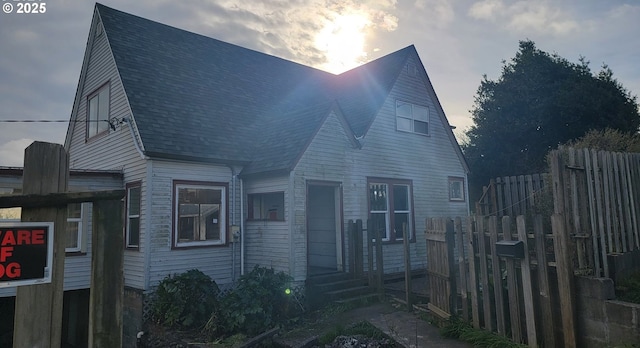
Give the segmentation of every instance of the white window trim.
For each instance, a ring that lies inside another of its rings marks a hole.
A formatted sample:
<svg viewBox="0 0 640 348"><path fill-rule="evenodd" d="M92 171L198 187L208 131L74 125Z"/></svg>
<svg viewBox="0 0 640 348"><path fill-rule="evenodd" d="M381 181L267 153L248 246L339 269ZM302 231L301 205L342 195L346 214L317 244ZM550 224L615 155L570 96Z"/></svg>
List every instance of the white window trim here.
<svg viewBox="0 0 640 348"><path fill-rule="evenodd" d="M390 241L390 227L389 229L390 222L390 215L389 192L389 183L373 182L369 182L368 189L372 185L384 185L386 192L385 196L386 204L387 209L383 211L384 210L370 210L370 214L379 214L384 213L385 217L385 227L384 229L385 233L381 241ZM370 189L367 190L368 194L370 194ZM369 201L372 197L368 197ZM374 240L375 242L375 237Z"/></svg>
<svg viewBox="0 0 640 348"><path fill-rule="evenodd" d="M90 139L99 135L109 132L110 108L111 93L110 92L110 83L106 83L106 84L100 87L93 92L87 97L86 108L87 117L86 128L86 139ZM100 106L100 95L106 90L107 105L106 112L106 118L102 117L101 119ZM91 101L96 98L98 98L98 102L95 120L91 117ZM95 132L92 131L92 127L99 127L100 123L104 121L107 125L106 129L100 131L96 128Z"/></svg>
<svg viewBox="0 0 640 348"><path fill-rule="evenodd" d="M137 183L127 187L127 209L126 213L127 217L126 220L126 236L125 234L126 242L126 248L139 248L141 223L140 218L141 214L140 213L142 209L141 203L142 193L142 188L140 183ZM140 189L140 199L139 206L140 212L137 214L130 214L131 190L134 189ZM138 218L138 222L139 226L138 229L139 233L138 238L138 244L130 244L130 223L132 218Z"/></svg>
<svg viewBox="0 0 640 348"><path fill-rule="evenodd" d="M431 111L429 107L425 105L421 105L413 103L399 99L397 99L395 106L396 126L396 130L401 132L405 132L427 136L431 135L430 134L431 126L430 117ZM412 114L411 117L403 116L399 116L397 113L398 107L398 103L403 103L411 105ZM416 120L414 116L414 108L417 107L425 108L427 112L427 118L426 122L421 120ZM398 118L404 119L406 120L410 120L410 130L398 129ZM425 133L415 131L415 121L422 122L426 123L427 127L427 132Z"/></svg>
<svg viewBox="0 0 640 348"><path fill-rule="evenodd" d="M67 218L67 223L78 223L77 240L77 247L69 248L65 246L65 253L77 253L83 251L83 242L84 226L85 222L84 221L85 203L81 203L80 214L80 218Z"/></svg>
<svg viewBox="0 0 640 348"><path fill-rule="evenodd" d="M226 195L227 194L225 186L217 186L204 183L202 184L196 184L174 183L174 188L175 192L174 196L173 213L174 215L173 230L174 248L190 247L209 246L226 245L227 226L226 217L227 212ZM179 192L180 188L208 189L221 190L221 205L219 217L218 217L220 229L220 240L202 241L179 242Z"/></svg>

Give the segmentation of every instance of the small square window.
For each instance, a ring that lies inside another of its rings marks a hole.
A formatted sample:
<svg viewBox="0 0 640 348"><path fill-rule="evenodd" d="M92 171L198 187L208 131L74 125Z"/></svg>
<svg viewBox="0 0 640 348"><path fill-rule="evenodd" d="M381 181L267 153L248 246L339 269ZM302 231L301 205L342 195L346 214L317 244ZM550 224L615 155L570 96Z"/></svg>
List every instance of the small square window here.
<svg viewBox="0 0 640 348"><path fill-rule="evenodd" d="M248 195L248 220L261 220L284 221L284 192L273 192L271 193L260 193Z"/></svg>
<svg viewBox="0 0 640 348"><path fill-rule="evenodd" d="M456 177L450 177L448 183L449 181L449 197L450 201L465 201L464 178Z"/></svg>

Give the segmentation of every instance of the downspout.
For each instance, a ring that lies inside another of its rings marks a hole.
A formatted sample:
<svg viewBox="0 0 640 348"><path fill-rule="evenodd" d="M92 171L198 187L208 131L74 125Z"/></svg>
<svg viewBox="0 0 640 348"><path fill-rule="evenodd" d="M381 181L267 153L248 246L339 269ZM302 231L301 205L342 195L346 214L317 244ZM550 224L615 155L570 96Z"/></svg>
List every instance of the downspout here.
<svg viewBox="0 0 640 348"><path fill-rule="evenodd" d="M231 223L232 229L231 227L232 236L231 234L232 252L232 279L234 282L236 277L235 274L236 255L235 248L236 250L235 230L232 226L237 226L236 215L236 179L237 175L236 171L234 167L229 165L228 167L231 171L232 176L231 185L232 186L231 191Z"/></svg>

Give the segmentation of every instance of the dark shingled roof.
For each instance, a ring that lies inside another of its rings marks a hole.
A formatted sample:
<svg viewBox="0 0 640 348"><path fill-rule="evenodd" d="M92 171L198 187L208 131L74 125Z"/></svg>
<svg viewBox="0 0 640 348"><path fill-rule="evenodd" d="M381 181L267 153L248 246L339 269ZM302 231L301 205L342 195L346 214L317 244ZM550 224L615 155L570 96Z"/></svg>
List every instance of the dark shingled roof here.
<svg viewBox="0 0 640 348"><path fill-rule="evenodd" d="M409 54L417 54L413 45L339 75L335 75L273 56L179 29L96 4L108 40L146 153L150 157L169 158L246 165L242 174L290 170L333 108L337 105L355 136L365 134L393 85Z"/></svg>

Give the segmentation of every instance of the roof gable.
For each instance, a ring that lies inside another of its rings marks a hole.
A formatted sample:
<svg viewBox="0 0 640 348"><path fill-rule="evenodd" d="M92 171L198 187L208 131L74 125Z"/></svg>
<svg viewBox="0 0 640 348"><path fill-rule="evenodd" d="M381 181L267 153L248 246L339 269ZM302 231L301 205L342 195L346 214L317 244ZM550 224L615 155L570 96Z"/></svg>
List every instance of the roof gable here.
<svg viewBox="0 0 640 348"><path fill-rule="evenodd" d="M273 56L179 29L110 8L96 3L96 11L103 26L133 115L123 115L134 119L146 155L152 157L244 165L248 173L291 169L332 110L338 114L349 134L359 137L365 134L375 118L410 55L417 55L414 47L410 46L339 75L335 75Z"/></svg>

